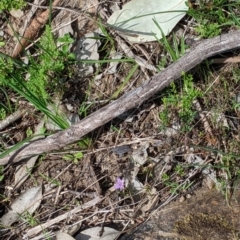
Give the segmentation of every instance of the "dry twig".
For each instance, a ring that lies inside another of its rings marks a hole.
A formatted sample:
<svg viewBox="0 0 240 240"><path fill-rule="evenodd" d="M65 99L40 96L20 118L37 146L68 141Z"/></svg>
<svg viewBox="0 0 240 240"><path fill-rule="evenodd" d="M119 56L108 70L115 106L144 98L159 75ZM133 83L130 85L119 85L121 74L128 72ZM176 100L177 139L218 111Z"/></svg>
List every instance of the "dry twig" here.
<svg viewBox="0 0 240 240"><path fill-rule="evenodd" d="M177 61L161 72L162 73L157 74L150 79L145 81L145 83L137 88L125 94L121 97L90 115L81 121L73 125L68 129L52 135L43 140L39 140L25 145L16 151L12 152L0 160L0 164L4 165L10 163L17 162L30 156L45 153L59 149L67 145L77 141L82 137L88 133L103 125L127 111L138 106L155 94L162 90L175 80L179 78L182 74L182 72L187 72L207 58L219 53L240 47L240 31L237 31L226 34L210 39L204 40Z"/></svg>
<svg viewBox="0 0 240 240"><path fill-rule="evenodd" d="M76 208L57 217L48 221L48 222L39 225L31 229L25 234L24 239L28 239L28 238L37 234L43 230L53 225L54 224L58 223L61 221L66 219L74 214L78 213L84 210L94 206L104 199L100 197L96 197L96 198L80 206L76 207Z"/></svg>

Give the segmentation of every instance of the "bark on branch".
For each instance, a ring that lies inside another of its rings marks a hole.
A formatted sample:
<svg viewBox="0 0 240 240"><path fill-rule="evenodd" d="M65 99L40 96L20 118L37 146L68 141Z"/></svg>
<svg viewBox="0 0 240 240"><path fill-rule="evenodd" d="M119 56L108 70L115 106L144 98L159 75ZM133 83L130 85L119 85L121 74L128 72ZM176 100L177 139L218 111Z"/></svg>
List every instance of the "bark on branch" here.
<svg viewBox="0 0 240 240"><path fill-rule="evenodd" d="M174 63L160 73L145 81L143 85L125 94L121 97L110 104L100 109L79 122L73 125L68 129L52 135L44 139L28 143L16 151L12 152L7 156L1 159L0 160L0 164L3 165L10 163L17 162L31 156L49 152L55 150L57 150L67 145L77 141L86 134L103 125L125 112L141 104L152 96L166 87L172 82L180 77L183 72L187 72L207 58L220 53L226 51L240 47L240 31L225 34L214 38L201 41L198 45Z"/></svg>

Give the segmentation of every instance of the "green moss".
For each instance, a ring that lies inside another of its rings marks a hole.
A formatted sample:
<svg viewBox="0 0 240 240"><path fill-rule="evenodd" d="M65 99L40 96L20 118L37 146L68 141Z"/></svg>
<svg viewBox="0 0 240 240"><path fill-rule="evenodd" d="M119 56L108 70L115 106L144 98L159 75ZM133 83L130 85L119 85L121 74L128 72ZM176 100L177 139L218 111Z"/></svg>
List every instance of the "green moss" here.
<svg viewBox="0 0 240 240"><path fill-rule="evenodd" d="M19 9L23 8L26 4L27 3L23 0L1 0L0 3L0 11L8 10L9 11L13 9Z"/></svg>

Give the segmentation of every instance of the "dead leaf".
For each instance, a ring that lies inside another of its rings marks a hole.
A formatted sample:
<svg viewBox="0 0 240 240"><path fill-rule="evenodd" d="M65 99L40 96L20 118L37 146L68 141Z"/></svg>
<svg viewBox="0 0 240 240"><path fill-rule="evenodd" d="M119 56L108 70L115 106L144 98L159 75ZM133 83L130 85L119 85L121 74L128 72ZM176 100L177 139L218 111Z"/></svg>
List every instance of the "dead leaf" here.
<svg viewBox="0 0 240 240"><path fill-rule="evenodd" d="M42 186L38 186L29 189L25 192L19 196L17 198L12 204L11 206L11 210L5 214L4 214L0 220L1 225L10 226L19 219L19 215L25 212L26 211L31 214L39 207L42 197Z"/></svg>
<svg viewBox="0 0 240 240"><path fill-rule="evenodd" d="M59 230L56 234L56 240L74 240L74 238L68 234L60 231Z"/></svg>
<svg viewBox="0 0 240 240"><path fill-rule="evenodd" d="M103 228L103 229L100 227L92 227L94 228L90 228L83 231L77 235L76 240L96 240L100 239L105 240L113 240L117 238L120 234L120 232L112 228L106 227ZM103 231L102 236L101 233L102 229Z"/></svg>

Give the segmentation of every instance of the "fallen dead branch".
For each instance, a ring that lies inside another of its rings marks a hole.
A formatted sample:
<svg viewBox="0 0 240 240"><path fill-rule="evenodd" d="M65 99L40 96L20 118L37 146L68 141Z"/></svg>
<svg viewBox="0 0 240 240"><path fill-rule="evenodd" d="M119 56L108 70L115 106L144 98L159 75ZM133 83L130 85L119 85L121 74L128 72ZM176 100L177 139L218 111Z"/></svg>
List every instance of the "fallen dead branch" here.
<svg viewBox="0 0 240 240"><path fill-rule="evenodd" d="M24 112L25 114L27 110L25 109L20 109L18 110L12 114L10 115L5 119L0 122L0 130L2 130L12 123L16 121L24 115Z"/></svg>
<svg viewBox="0 0 240 240"><path fill-rule="evenodd" d="M16 151L12 152L0 160L0 164L3 165L16 162L34 155L37 155L59 149L67 145L77 141L82 137L93 130L103 125L127 111L138 106L155 94L162 90L175 80L182 76L182 72L187 72L207 58L219 53L240 47L240 31L236 31L213 38L201 41L197 46L193 48L176 62L171 65L160 73L148 80L141 86L125 94L121 97L110 104L100 109L79 122L73 125L68 129L52 135L43 140L39 140L26 144Z"/></svg>

